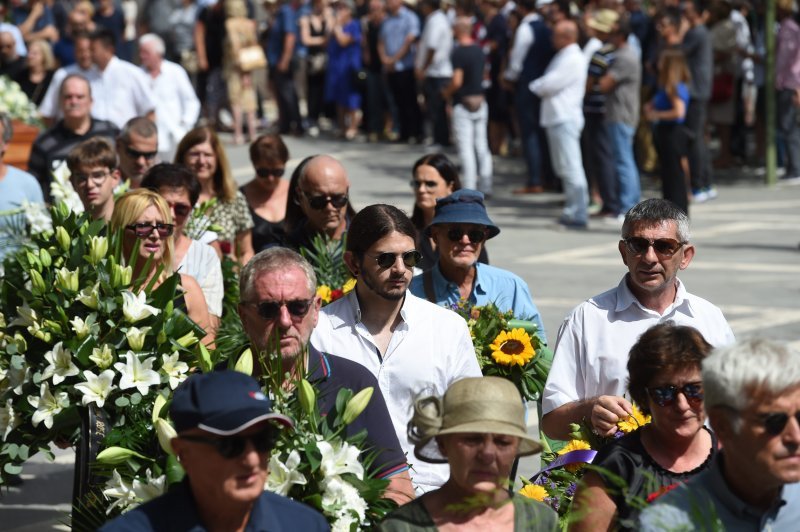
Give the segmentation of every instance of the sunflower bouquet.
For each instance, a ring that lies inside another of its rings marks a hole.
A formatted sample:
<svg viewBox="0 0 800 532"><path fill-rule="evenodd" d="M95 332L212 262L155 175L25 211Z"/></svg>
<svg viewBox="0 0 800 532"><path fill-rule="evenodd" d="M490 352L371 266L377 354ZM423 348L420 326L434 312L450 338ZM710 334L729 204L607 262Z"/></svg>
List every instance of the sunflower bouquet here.
<svg viewBox="0 0 800 532"><path fill-rule="evenodd" d="M517 387L524 400L539 400L552 362L552 353L546 347L539 336L536 325L531 322L514 319L512 311L502 312L492 303L482 306L473 306L465 299L450 308L466 319L478 362L484 375L490 375L502 377L512 381Z"/></svg>
<svg viewBox="0 0 800 532"><path fill-rule="evenodd" d="M316 294L321 298L323 306L335 301L351 291L355 287L356 281L352 276L343 259L343 255L346 244L346 235L339 241L333 241L325 235L317 234L312 241L312 249L302 248L301 253L313 267L317 278L317 287Z"/></svg>

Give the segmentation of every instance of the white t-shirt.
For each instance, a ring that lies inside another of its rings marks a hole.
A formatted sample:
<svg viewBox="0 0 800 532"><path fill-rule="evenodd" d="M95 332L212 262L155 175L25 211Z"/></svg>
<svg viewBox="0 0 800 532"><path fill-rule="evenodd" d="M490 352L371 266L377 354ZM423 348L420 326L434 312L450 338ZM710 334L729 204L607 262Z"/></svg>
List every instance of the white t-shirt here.
<svg viewBox="0 0 800 532"><path fill-rule="evenodd" d="M220 318L222 312L222 302L224 294L224 286L220 260L214 249L207 244L192 240L190 245L178 268L179 273L193 276L200 286L207 304L209 313Z"/></svg>

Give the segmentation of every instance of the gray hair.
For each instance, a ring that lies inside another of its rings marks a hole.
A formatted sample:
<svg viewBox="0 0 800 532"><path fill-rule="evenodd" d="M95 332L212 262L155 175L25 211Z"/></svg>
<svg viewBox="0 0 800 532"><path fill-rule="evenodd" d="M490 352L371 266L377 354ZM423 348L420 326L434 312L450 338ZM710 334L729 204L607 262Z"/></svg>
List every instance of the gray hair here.
<svg viewBox="0 0 800 532"><path fill-rule="evenodd" d="M131 133L134 133L139 136L145 138L150 138L157 137L158 133L156 124L151 120L143 116L137 116L127 121L118 135L118 140L122 141L125 144L129 144Z"/></svg>
<svg viewBox="0 0 800 532"><path fill-rule="evenodd" d="M276 246L264 250L255 255L241 270L239 283L240 287L241 301L246 302L252 294L255 280L258 275L265 272L269 273L295 267L303 271L307 280L309 292L313 295L316 291L317 278L312 266L305 258L295 251L290 249Z"/></svg>
<svg viewBox="0 0 800 532"><path fill-rule="evenodd" d="M86 84L88 92L89 97L92 97L92 91L91 84L88 79L83 75L79 73L75 72L74 73L68 74L62 81L59 87L59 99L63 96L64 87L66 86L67 82L71 80L76 79L82 80Z"/></svg>
<svg viewBox="0 0 800 532"><path fill-rule="evenodd" d="M4 112L0 112L0 125L2 125L3 131L2 139L4 143L8 143L11 139L13 135L13 127L12 122L8 114Z"/></svg>
<svg viewBox="0 0 800 532"><path fill-rule="evenodd" d="M800 386L800 353L783 343L761 338L754 338L738 342L732 345L715 349L702 363L702 379L704 391L704 403L707 410L716 407L725 407L735 412L740 412L748 407L753 396L764 394L776 396L792 388ZM734 423L734 429L738 431L736 425L741 423Z"/></svg>
<svg viewBox="0 0 800 532"><path fill-rule="evenodd" d="M629 234L634 224L643 223L649 226L658 225L665 222L675 222L677 229L677 237L682 242L690 242L689 220L687 214L669 200L657 198L652 198L643 201L631 208L626 214L622 228L622 237L626 238Z"/></svg>
<svg viewBox="0 0 800 532"><path fill-rule="evenodd" d="M144 45L149 44L153 46L155 52L162 58L165 54L165 44L162 38L156 34L152 33L148 33L141 36L138 41L140 46Z"/></svg>

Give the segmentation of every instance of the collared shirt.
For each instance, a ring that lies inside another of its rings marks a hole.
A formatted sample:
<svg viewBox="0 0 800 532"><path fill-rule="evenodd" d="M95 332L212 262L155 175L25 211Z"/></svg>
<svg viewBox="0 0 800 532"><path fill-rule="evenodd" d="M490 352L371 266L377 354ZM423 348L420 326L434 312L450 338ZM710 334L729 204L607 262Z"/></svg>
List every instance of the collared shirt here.
<svg viewBox="0 0 800 532"><path fill-rule="evenodd" d="M546 343L546 336L542 320L539 311L532 299L528 286L523 280L512 272L481 263L475 263L476 274L469 300L472 305L481 306L494 302L502 313L512 309L515 318L533 321L537 326L540 338ZM438 260L431 270L435 300L437 305L453 305L458 303L461 299L458 285L445 278L441 271ZM424 275L418 275L412 279L409 289L413 294L421 298L426 298L424 283Z"/></svg>
<svg viewBox="0 0 800 532"><path fill-rule="evenodd" d="M125 513L101 527L101 532L157 532L174 531L201 532L207 530L199 513L187 479L176 485L167 493ZM245 528L245 532L321 532L330 530L330 526L322 515L310 507L282 496L264 490L255 502Z"/></svg>
<svg viewBox="0 0 800 532"><path fill-rule="evenodd" d="M283 54L284 40L287 34L291 34L298 36L299 32L298 24L300 13L289 3L285 3L279 8L269 33L268 43L266 49L266 53L270 66L277 66L280 61ZM296 44L301 40L297 37Z"/></svg>
<svg viewBox="0 0 800 532"><path fill-rule="evenodd" d="M407 426L413 413L413 402L420 394L442 396L452 383L464 377L479 377L481 373L465 321L455 313L421 299L407 292L400 311L401 321L394 331L385 354L381 355L370 333L361 321L361 313L355 289L344 297L323 308L319 315L319 321L311 336L311 344L320 351L333 353L361 364L376 376L388 408L396 434L411 466L411 476L418 493L440 487L449 477L449 467L445 464L429 464L414 458L414 444L408 439Z"/></svg>
<svg viewBox="0 0 800 532"><path fill-rule="evenodd" d="M778 90L787 89L796 89L800 88L800 26L792 17L788 17L781 22L777 37L776 66L776 87Z"/></svg>
<svg viewBox="0 0 800 532"><path fill-rule="evenodd" d="M554 351L554 360L543 394L542 413L546 414L567 403L603 395L623 396L627 389L627 363L630 349L644 332L652 326L668 320L696 328L712 346L719 347L734 343L733 332L719 309L708 301L688 293L683 284L677 278L677 291L674 302L662 314L644 307L629 289L626 275L617 287L583 302L570 312L560 327Z"/></svg>
<svg viewBox="0 0 800 532"><path fill-rule="evenodd" d="M510 81L516 81L522 71L524 62L529 50L534 42L534 32L530 22L540 19L538 13L530 13L522 19L514 36L513 44L510 53L507 67L503 77Z"/></svg>
<svg viewBox="0 0 800 532"><path fill-rule="evenodd" d="M423 70L429 52L434 51L432 60L425 72L425 76L435 78L448 78L453 76L453 69L450 57L453 47L453 39L452 28L446 14L440 10L435 10L427 17L417 48L415 67Z"/></svg>
<svg viewBox="0 0 800 532"><path fill-rule="evenodd" d="M201 106L185 70L179 65L170 61L162 60L159 75L155 79L147 72L143 71L149 86L155 98L155 110L158 133L158 152L163 153L170 153L187 132L194 126L199 116Z"/></svg>
<svg viewBox="0 0 800 532"><path fill-rule="evenodd" d="M100 74L96 67L92 66L87 70L82 69L76 63L74 64L60 68L54 73L47 90L39 107L39 112L43 117L53 119L59 119L64 117L60 107L60 100L59 98L61 85L63 81L68 75L75 74L80 74L89 81L93 97L100 87Z"/></svg>
<svg viewBox="0 0 800 532"><path fill-rule="evenodd" d="M586 59L579 45L573 43L558 51L549 64L544 75L529 84L529 89L542 98L540 122L541 127L548 127L567 122L576 122L582 127L584 122L583 105L588 69Z"/></svg>
<svg viewBox="0 0 800 532"><path fill-rule="evenodd" d="M145 75L141 69L131 63L112 57L105 69L99 75L96 91L94 83L92 87L93 93L92 115L97 118L110 121L121 129L131 118L145 115L156 110L156 102Z"/></svg>
<svg viewBox="0 0 800 532"><path fill-rule="evenodd" d="M411 35L416 39L420 33L419 17L411 11L402 5L395 16L389 12L382 25L380 31L379 38L383 43L385 53L390 57L395 55L401 48L404 44L407 36ZM394 64L394 71L403 71L412 69L414 65L415 49L413 43L409 48L407 53Z"/></svg>
<svg viewBox="0 0 800 532"><path fill-rule="evenodd" d="M660 497L642 512L639 519L639 530L646 532L689 529L706 531L723 530L730 532L770 531L779 532L797 530L800 522L800 483L787 484L782 487L779 495L770 508L765 511L748 504L732 492L723 475L724 448L707 470L699 474L687 483ZM686 524L691 528L683 528Z"/></svg>

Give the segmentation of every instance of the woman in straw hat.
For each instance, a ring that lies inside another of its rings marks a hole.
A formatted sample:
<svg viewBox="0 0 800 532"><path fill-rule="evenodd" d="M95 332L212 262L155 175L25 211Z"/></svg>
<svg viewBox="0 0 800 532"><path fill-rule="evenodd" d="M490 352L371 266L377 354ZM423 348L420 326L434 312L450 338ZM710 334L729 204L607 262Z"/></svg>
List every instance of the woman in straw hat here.
<svg viewBox="0 0 800 532"><path fill-rule="evenodd" d="M450 463L450 477L443 486L395 510L378 526L378 530L386 532L451 530L534 531L552 531L558 529L556 513L545 504L520 496L512 496L508 488L509 475L515 458L540 452L542 446L526 433L522 400L515 386L507 380L496 377L478 377L459 380L449 387L443 398L424 397L415 401L415 413L409 425L409 435L416 442L414 454L420 460L432 463Z"/></svg>

